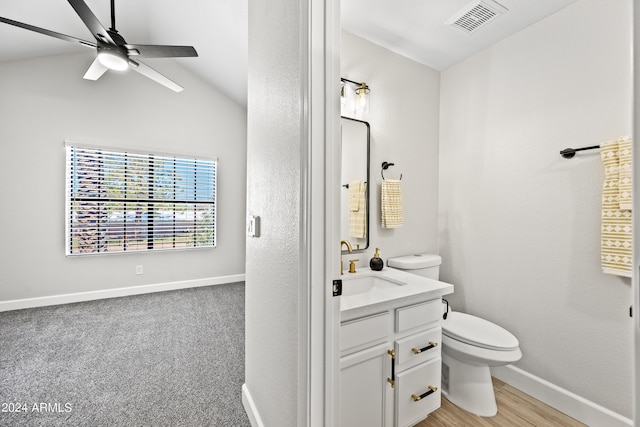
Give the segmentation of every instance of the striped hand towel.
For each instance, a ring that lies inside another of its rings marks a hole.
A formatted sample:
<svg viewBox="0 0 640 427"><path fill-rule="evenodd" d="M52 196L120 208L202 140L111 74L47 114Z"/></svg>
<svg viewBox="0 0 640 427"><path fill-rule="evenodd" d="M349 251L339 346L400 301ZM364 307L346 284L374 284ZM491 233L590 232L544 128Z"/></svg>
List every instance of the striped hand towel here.
<svg viewBox="0 0 640 427"><path fill-rule="evenodd" d="M619 161L619 201L620 209L625 209L632 210L632 144L631 139L627 137L628 138L622 138L618 140L618 145L619 149L618 153Z"/></svg>
<svg viewBox="0 0 640 427"><path fill-rule="evenodd" d="M401 180L387 179L382 180L381 199L381 220L383 228L396 228L404 224L403 215L403 205L401 184Z"/></svg>
<svg viewBox="0 0 640 427"><path fill-rule="evenodd" d="M355 181L349 184L349 220L350 236L354 238L366 238L366 183L361 181Z"/></svg>
<svg viewBox="0 0 640 427"><path fill-rule="evenodd" d="M601 254L601 261L603 272L628 277L632 277L632 223L631 200L631 140L627 138L623 138L601 144L601 155L605 172L605 177L603 186L602 203Z"/></svg>

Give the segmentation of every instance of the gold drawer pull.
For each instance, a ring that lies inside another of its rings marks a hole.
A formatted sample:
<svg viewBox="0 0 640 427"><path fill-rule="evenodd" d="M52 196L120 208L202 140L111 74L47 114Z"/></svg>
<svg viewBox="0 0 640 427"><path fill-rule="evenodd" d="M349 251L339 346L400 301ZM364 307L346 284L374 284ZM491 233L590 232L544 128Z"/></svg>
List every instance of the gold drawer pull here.
<svg viewBox="0 0 640 427"><path fill-rule="evenodd" d="M417 402L435 392L439 389L438 388L430 385L429 387L428 385L429 390L421 395L412 394L411 396L414 402Z"/></svg>
<svg viewBox="0 0 640 427"><path fill-rule="evenodd" d="M420 349L415 348L412 348L412 352L415 354L419 354L424 351L434 348L438 346L438 343L436 342L429 341L429 345L425 347Z"/></svg>

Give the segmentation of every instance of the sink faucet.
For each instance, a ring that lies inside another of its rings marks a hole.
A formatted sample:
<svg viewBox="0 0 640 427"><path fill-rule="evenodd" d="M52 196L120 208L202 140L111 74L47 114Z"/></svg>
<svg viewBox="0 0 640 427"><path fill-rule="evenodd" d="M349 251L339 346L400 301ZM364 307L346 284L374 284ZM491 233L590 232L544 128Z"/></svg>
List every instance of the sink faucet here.
<svg viewBox="0 0 640 427"><path fill-rule="evenodd" d="M345 244L349 253L352 253L352 249L353 251L351 244L346 240L342 240L340 244L341 257L340 266L340 275L343 275L343 268L342 253L342 249Z"/></svg>

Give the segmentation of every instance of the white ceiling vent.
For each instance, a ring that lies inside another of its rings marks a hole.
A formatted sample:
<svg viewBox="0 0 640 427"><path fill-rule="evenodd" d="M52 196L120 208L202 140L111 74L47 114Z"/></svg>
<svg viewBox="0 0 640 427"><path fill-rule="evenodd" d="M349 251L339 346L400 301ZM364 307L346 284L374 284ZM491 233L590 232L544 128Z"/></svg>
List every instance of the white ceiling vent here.
<svg viewBox="0 0 640 427"><path fill-rule="evenodd" d="M509 10L495 1L487 0L475 1L469 4L445 23L468 34L472 33Z"/></svg>

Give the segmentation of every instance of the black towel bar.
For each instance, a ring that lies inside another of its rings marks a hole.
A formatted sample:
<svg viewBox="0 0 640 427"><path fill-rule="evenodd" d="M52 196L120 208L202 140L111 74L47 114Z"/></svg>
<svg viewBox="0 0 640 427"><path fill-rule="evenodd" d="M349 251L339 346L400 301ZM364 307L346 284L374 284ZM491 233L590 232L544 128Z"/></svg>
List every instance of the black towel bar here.
<svg viewBox="0 0 640 427"><path fill-rule="evenodd" d="M579 151L589 150L596 149L600 148L600 145L595 145L597 146L592 146L575 149L571 148L567 148L561 151L560 152L560 153L564 158L569 159L574 157L576 152Z"/></svg>
<svg viewBox="0 0 640 427"><path fill-rule="evenodd" d="M347 189L349 189L349 184L345 184L343 185L341 186ZM367 184L367 181L364 181L364 184Z"/></svg>

